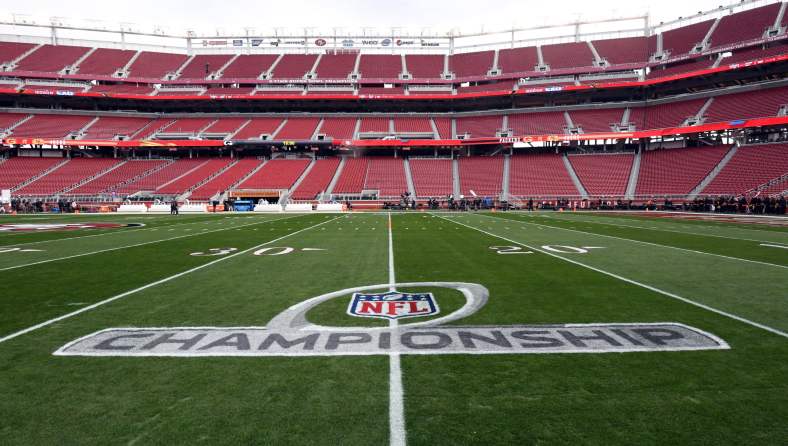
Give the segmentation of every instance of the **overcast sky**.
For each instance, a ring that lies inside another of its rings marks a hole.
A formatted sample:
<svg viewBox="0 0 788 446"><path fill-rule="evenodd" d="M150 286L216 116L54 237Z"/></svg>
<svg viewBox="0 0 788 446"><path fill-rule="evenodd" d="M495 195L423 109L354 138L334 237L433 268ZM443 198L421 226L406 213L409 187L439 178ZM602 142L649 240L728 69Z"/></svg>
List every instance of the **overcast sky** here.
<svg viewBox="0 0 788 446"><path fill-rule="evenodd" d="M581 19L638 15L650 12L654 24L714 8L721 4L732 4L730 0L596 0L394 0L384 1L362 0L317 1L311 0L242 0L220 1L196 0L27 0L23 2L4 2L3 15L8 17L11 13L28 14L40 23L50 17L65 17L73 21L77 19L96 19L112 25L122 22L136 23L147 31L158 25L170 32L182 32L188 28L210 33L217 28L230 33L237 32L247 26L264 31L279 26L294 30L309 27L328 29L339 27L358 29L365 26L383 30L400 25L415 31L427 26L435 33L442 33L454 28L467 32L509 28L514 25L526 27L544 24L556 24Z"/></svg>

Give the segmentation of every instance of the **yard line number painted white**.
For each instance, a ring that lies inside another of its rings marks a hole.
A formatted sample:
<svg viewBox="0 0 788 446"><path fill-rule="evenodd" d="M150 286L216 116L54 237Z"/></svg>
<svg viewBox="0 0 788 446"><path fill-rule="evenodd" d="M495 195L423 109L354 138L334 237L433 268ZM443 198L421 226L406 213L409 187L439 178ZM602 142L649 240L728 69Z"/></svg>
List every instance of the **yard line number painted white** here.
<svg viewBox="0 0 788 446"><path fill-rule="evenodd" d="M83 313L128 296L168 282L214 265L218 263L253 251L265 246L334 221L341 217L336 217L316 224L287 234L283 236L260 244L239 252L225 256L204 264L145 285L117 295L64 315L60 316L24 329L0 338L0 343L2 343L15 338L39 329Z"/></svg>
<svg viewBox="0 0 788 446"><path fill-rule="evenodd" d="M534 252L530 251L523 251L520 246L491 246L488 248L496 252L496 254L503 255L531 254Z"/></svg>
<svg viewBox="0 0 788 446"><path fill-rule="evenodd" d="M645 245L661 247L671 249L722 258L773 267L788 269L788 266L755 260L729 256L725 255L667 245L643 241L635 239L626 238L572 229L529 222L525 221L522 223L539 227L556 229L566 231L608 238L636 243ZM554 250L547 246L543 246L544 249L556 252L562 251ZM761 246L773 246L787 248L783 246L766 244L761 244ZM584 249L597 249L602 247L581 247ZM484 215L481 215L486 218L497 218ZM568 221L556 218L553 220L564 221ZM552 245L558 247L562 245Z"/></svg>
<svg viewBox="0 0 788 446"><path fill-rule="evenodd" d="M550 256L600 273L663 295L718 314L781 336L788 339L788 333L782 331L771 327L742 317L692 300L646 284L586 264L540 249L531 246L484 230L458 221L441 216L439 217L456 224L488 235Z"/></svg>
<svg viewBox="0 0 788 446"><path fill-rule="evenodd" d="M406 436L404 412L404 393L402 379L402 375L399 352L393 352L389 354L390 361L389 392L389 412L390 446L402 446L406 445ZM388 247L389 291L395 291L396 278L395 273L393 243L393 232L391 214L388 212ZM390 328L396 329L398 325L396 318L389 321Z"/></svg>

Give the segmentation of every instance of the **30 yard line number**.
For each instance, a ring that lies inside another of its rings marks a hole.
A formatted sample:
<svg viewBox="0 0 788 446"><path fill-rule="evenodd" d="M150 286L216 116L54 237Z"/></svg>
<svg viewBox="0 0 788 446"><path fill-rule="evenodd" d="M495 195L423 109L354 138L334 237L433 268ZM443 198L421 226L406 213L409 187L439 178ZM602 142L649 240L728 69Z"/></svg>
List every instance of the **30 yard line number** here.
<svg viewBox="0 0 788 446"><path fill-rule="evenodd" d="M604 247L594 246L590 246L578 247L566 245L544 245L540 247L547 251L564 254L586 254L593 249L601 249ZM516 246L490 246L489 249L494 251L500 255L532 254L535 252L528 250L523 250L522 247Z"/></svg>
<svg viewBox="0 0 788 446"><path fill-rule="evenodd" d="M258 256L277 256L290 254L294 252L301 252L324 251L324 249L318 248L304 248L298 249L291 247L264 247L253 252L253 255ZM216 256L224 256L237 251L237 248L231 247L226 247L222 248L211 248L206 251L194 252L189 255L194 256L201 257L205 256L209 257Z"/></svg>

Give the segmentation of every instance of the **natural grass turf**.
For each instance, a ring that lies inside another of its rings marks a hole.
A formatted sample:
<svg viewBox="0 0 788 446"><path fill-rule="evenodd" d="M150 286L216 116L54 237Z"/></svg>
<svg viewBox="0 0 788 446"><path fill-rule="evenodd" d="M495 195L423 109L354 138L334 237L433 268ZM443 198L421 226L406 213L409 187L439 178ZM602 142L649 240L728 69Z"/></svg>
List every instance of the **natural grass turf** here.
<svg viewBox="0 0 788 446"><path fill-rule="evenodd" d="M788 339L544 254L500 255L488 247L512 244L453 222L458 222L528 244L598 245L606 248L582 256L561 255L696 299L711 302L783 327L788 321L779 307L788 281L761 265L544 227L489 216L416 214L392 216L396 281L463 281L484 284L491 292L487 306L456 324L473 325L603 322L681 322L713 333L728 341L733 349L717 351L604 354L402 356L406 426L410 445L467 444L783 444L788 434ZM388 440L388 360L387 356L314 358L116 358L55 357L50 353L67 342L103 328L134 326L260 326L291 305L325 292L388 281L387 217L383 215L353 215L332 221L270 245L295 248L292 254L272 256L241 255L1 344L0 351L0 444L16 444L385 444ZM326 220L326 215L300 217L13 270L13 285L0 290L0 314L11 313L3 332L79 308L64 306L78 296L91 303L215 259L187 254L216 247L250 247ZM308 314L312 323L347 324L347 297L326 303ZM709 277L725 277L751 277L745 288L703 279ZM434 289L444 315L457 303L451 294Z"/></svg>
<svg viewBox="0 0 788 446"><path fill-rule="evenodd" d="M764 237L761 233L740 235L745 239L730 235L727 226L723 231L708 230L705 235L696 228L683 228L657 221L647 226L637 227L628 225L624 222L618 222L608 219L598 222L581 217L541 214L539 218L520 213L495 213L496 217L545 226L609 236L692 250L750 260L788 266L788 256L784 250L764 246L760 243L788 243L788 231L770 231ZM728 235L722 236L716 234L720 232ZM741 234L741 229L736 234Z"/></svg>

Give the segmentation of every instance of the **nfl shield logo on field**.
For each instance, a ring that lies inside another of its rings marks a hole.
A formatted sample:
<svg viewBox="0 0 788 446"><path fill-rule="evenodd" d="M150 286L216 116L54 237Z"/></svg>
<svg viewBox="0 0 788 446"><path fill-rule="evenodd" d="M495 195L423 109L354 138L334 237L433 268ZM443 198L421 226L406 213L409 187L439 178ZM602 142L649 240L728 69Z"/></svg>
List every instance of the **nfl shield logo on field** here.
<svg viewBox="0 0 788 446"><path fill-rule="evenodd" d="M390 291L383 293L354 293L348 309L348 314L359 317L381 318L388 319L397 319L427 316L437 314L439 310L437 303L432 293L404 293L396 291Z"/></svg>

